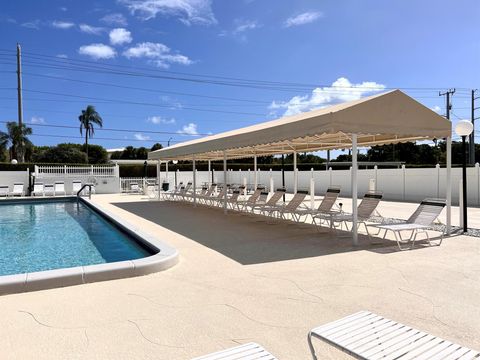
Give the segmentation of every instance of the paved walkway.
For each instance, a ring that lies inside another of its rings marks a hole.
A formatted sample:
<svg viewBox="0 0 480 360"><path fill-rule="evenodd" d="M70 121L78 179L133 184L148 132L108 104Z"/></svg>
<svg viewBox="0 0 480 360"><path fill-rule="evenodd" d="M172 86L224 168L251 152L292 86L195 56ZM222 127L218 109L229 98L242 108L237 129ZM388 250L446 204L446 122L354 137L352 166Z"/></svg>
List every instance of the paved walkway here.
<svg viewBox="0 0 480 360"><path fill-rule="evenodd" d="M245 342L255 341L263 345L280 359L296 360L309 358L306 333L315 326L366 309L463 345L480 350L480 242L478 238L459 236L446 239L441 247L421 247L414 250L401 252L391 243L373 247L361 237L359 247L352 248L350 238L335 239L328 232L319 234L308 225L282 224L269 225L257 218L235 214L224 215L221 210L144 200L142 196L114 195L96 195L93 200L145 231L163 239L180 251L180 263L168 271L141 277L0 297L0 359L149 359L182 360ZM322 359L350 359L332 347L316 342ZM380 210L385 216L410 214L410 210L394 203L385 203Z"/></svg>

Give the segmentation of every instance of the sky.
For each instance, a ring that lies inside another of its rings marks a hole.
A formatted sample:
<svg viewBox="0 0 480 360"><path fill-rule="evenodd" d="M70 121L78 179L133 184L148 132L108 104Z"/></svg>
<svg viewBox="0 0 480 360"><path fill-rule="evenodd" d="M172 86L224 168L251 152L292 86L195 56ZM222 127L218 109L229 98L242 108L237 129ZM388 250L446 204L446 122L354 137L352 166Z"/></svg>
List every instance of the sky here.
<svg viewBox="0 0 480 360"><path fill-rule="evenodd" d="M445 114L445 99L438 93L454 87L452 121L470 117L470 89L480 88L480 39L478 28L480 1L476 0L363 0L117 0L95 1L51 0L47 1L17 0L1 2L0 23L0 122L17 120L15 45L21 43L23 79L24 120L34 131L31 139L35 145L52 145L62 142L80 142L78 115L88 104L94 105L104 120L104 130L97 130L91 142L110 148L120 148L128 145L150 147L156 142L167 145L272 119L398 88L440 114Z"/></svg>

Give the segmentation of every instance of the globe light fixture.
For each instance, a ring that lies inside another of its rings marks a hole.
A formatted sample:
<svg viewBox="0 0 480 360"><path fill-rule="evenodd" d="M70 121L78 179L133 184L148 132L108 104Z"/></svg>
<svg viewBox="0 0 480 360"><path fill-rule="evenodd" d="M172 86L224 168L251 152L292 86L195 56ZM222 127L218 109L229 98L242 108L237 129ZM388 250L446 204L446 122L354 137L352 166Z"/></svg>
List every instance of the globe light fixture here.
<svg viewBox="0 0 480 360"><path fill-rule="evenodd" d="M15 165L19 163L18 162L16 159L12 159L11 162L11 164Z"/></svg>
<svg viewBox="0 0 480 360"><path fill-rule="evenodd" d="M175 165L178 164L178 160L174 160L171 162Z"/></svg>
<svg viewBox="0 0 480 360"><path fill-rule="evenodd" d="M473 125L470 121L466 120L460 120L455 127L455 131L458 136L461 136L462 140L462 185L463 214L463 232L466 233L468 229L467 212L467 181L466 164L467 160L466 137L472 133L473 129Z"/></svg>

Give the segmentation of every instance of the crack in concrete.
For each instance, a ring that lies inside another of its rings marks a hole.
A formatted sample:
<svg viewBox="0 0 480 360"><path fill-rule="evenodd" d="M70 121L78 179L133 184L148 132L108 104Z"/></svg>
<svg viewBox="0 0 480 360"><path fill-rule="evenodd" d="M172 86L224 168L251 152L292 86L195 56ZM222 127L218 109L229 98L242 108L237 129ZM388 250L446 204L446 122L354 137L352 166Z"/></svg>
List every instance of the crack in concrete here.
<svg viewBox="0 0 480 360"><path fill-rule="evenodd" d="M140 327L135 321L128 319L127 321L135 326L141 336L147 341L152 344L164 347L180 349L185 349L185 347L176 346L172 345L162 344L154 341L146 337Z"/></svg>
<svg viewBox="0 0 480 360"><path fill-rule="evenodd" d="M324 303L325 301L324 299L314 294L309 292L304 289L293 280L287 278L273 277L262 275L255 274L251 274L252 276L257 277L275 280L281 280L286 281L291 283L299 290L305 294L316 298L320 300Z"/></svg>
<svg viewBox="0 0 480 360"><path fill-rule="evenodd" d="M71 330L86 329L86 327L67 327L55 326L44 323L37 319L35 315L32 313L28 311L22 310L18 310L18 312L27 314L38 324L44 327L55 329L67 330Z"/></svg>
<svg viewBox="0 0 480 360"><path fill-rule="evenodd" d="M398 272L407 284L411 283L409 281L403 272L403 271L397 268L390 265L387 265L387 268L389 268Z"/></svg>

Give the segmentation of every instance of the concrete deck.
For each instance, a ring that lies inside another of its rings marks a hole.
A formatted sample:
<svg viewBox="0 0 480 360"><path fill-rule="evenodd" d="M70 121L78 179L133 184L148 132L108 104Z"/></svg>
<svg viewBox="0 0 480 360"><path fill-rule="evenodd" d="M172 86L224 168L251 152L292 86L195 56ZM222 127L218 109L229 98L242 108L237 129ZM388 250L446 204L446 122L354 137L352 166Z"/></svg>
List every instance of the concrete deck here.
<svg viewBox="0 0 480 360"><path fill-rule="evenodd" d="M45 359L185 359L250 341L258 342L280 359L309 359L306 337L308 330L318 325L365 309L474 349L480 349L480 242L478 238L462 236L447 238L441 247L420 247L414 250L401 252L391 243L373 247L361 236L359 247L352 248L350 238L335 239L330 233L319 234L310 226L284 223L269 225L255 217L234 214L224 215L220 209L194 208L188 205L149 201L134 195L96 195L91 200L180 250L180 263L169 270L145 276L0 297L0 358ZM384 202L380 210L382 215L392 217L408 216L411 211L395 203ZM317 353L324 359L350 359L332 347L317 341Z"/></svg>

